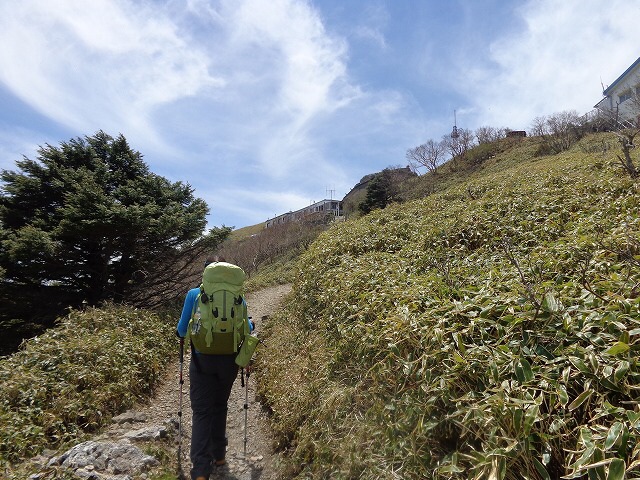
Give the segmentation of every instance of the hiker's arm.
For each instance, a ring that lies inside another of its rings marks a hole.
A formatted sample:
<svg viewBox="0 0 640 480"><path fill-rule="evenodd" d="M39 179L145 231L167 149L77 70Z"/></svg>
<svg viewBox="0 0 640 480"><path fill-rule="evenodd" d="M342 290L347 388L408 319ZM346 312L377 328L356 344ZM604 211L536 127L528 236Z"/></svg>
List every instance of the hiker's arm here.
<svg viewBox="0 0 640 480"><path fill-rule="evenodd" d="M190 289L186 296L181 315L180 319L177 326L177 332L178 336L182 337L186 336L188 326L193 310L194 304L198 294L199 289Z"/></svg>

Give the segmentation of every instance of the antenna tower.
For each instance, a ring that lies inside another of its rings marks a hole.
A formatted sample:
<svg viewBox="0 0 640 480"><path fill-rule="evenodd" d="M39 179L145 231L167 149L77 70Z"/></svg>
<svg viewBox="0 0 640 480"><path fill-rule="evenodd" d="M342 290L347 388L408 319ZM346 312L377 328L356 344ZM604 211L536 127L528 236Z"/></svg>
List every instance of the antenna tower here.
<svg viewBox="0 0 640 480"><path fill-rule="evenodd" d="M334 189L326 189L326 194L330 194L330 200L333 200L333 195L334 195L336 190Z"/></svg>
<svg viewBox="0 0 640 480"><path fill-rule="evenodd" d="M457 127L456 110L454 110L454 124L451 135L451 138L455 139L459 137L459 135Z"/></svg>

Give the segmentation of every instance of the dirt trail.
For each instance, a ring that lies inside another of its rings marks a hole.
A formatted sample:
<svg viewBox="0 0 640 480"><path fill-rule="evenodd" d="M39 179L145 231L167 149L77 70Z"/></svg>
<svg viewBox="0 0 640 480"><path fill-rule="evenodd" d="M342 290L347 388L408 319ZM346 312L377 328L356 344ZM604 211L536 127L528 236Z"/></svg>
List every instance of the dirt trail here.
<svg viewBox="0 0 640 480"><path fill-rule="evenodd" d="M272 441L267 425L265 413L255 397L256 380L252 374L248 382L247 442L246 457L244 453L245 389L241 387L240 374L232 389L229 405L227 428L228 445L227 454L227 464L222 467L215 467L210 480L276 480L275 459L271 451ZM167 368L167 372L153 397L146 404L135 407L136 411L146 414L148 424L157 424L171 418L176 418L179 404L179 362L176 358ZM290 291L290 284L268 288L247 295L248 312L256 323L256 330L259 336L263 317L271 315L275 311L285 295ZM182 469L188 478L190 466L189 454L191 430L191 412L189 400L189 384L188 367L190 357L186 351L183 368L184 383L182 398Z"/></svg>

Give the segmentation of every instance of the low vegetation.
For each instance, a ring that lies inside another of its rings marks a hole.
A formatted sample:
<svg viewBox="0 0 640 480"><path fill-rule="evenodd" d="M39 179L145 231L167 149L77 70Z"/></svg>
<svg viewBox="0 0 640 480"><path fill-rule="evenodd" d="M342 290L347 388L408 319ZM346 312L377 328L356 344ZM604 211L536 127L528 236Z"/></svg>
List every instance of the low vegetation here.
<svg viewBox="0 0 640 480"><path fill-rule="evenodd" d="M640 479L640 419L638 350L640 343L640 209L635 152L630 141L621 157L615 150L618 138L611 133L572 138L573 143L552 156L545 156L544 138L501 138L477 145L430 174L402 181L390 204L363 217L329 226L323 217L268 230L256 227L233 232L217 252L249 272L248 290L293 280L294 289L285 309L266 323L266 345L258 356L259 393L270 410L278 448L286 453L285 478L602 479ZM165 320L158 313L108 305L100 309L73 310L48 331L24 343L23 348L0 361L0 467L9 478L24 478L23 461L45 449L63 449L105 426L108 420L151 392L175 350L175 320ZM230 232L224 226L209 245L218 245ZM164 446L153 455L168 458Z"/></svg>
<svg viewBox="0 0 640 480"><path fill-rule="evenodd" d="M638 402L640 330L640 185L623 171L613 151L595 153L607 134L589 135L568 150L541 158L537 139L524 139L485 161L465 178L421 200L389 206L354 221L338 225L322 234L303 256L287 309L269 321L266 343L259 357L260 393L270 407L278 445L290 459L287 475L291 478L353 478L550 479L555 478L640 479L640 407Z"/></svg>
<svg viewBox="0 0 640 480"><path fill-rule="evenodd" d="M248 275L247 290L255 290L266 286L289 283L293 280L294 276L295 263L300 254L309 247L321 232L325 231L334 219L333 215L314 214L298 221L290 222L264 229L264 224L235 231L215 252L225 260L240 266Z"/></svg>
<svg viewBox="0 0 640 480"><path fill-rule="evenodd" d="M103 309L90 308L85 311L73 311L59 320L57 325L41 335L30 340L16 353L0 360L0 376L3 380L0 386L0 468L9 469L47 448L56 449L77 442L87 434L97 431L115 415L132 406L135 401L150 394L175 350L174 322L165 320L153 312L106 305Z"/></svg>

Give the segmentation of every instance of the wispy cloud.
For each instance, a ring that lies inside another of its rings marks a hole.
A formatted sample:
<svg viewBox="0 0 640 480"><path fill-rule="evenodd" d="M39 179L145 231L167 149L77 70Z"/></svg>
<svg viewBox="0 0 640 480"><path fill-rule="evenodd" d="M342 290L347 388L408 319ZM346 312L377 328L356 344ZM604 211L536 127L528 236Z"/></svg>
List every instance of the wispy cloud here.
<svg viewBox="0 0 640 480"><path fill-rule="evenodd" d="M316 12L307 3L284 0L265 2L250 0L239 5L235 2L226 4L221 13L225 19L230 33L226 50L235 59L222 67L232 70L232 76L239 80L231 87L239 90L255 107L256 115L242 120L247 127L239 130L235 135L243 135L248 128L261 139L258 160L267 174L281 175L289 169L300 165L299 159L308 157L306 153L314 143L309 126L318 116L330 114L346 106L360 95L358 88L351 84L346 72L345 43L327 34Z"/></svg>
<svg viewBox="0 0 640 480"><path fill-rule="evenodd" d="M158 105L197 93L201 89L223 86L225 81L208 73L208 58L180 38L170 20L145 7L137 8L126 3L97 0L88 4L79 0L39 2L26 0L18 3L3 3L0 7L0 41L6 47L0 50L0 80L18 96L42 114L78 131L89 133L100 128L121 131L134 131L139 135L157 139L148 118L151 111Z"/></svg>
<svg viewBox="0 0 640 480"><path fill-rule="evenodd" d="M439 138L450 131L454 108L458 111L459 126L474 128L484 124L526 129L534 117L565 109L588 110L600 97L600 78L610 84L635 58L640 32L635 26L640 7L623 0L611 0L604 9L598 0L529 0L505 9L500 1L418 2L410 9L400 2L373 0L364 3L339 0L111 0L24 0L0 3L0 94L12 101L0 115L0 168L11 168L17 152L31 156L35 144L54 143L104 130L113 135L123 133L133 148L143 153L152 170L175 181L188 181L211 204L211 223L241 225L302 207L334 188L343 195L365 174L403 163L406 150L430 138Z"/></svg>
<svg viewBox="0 0 640 480"><path fill-rule="evenodd" d="M297 210L321 198L311 199L301 193L291 192L284 192L278 189L270 189L266 186L259 190L245 189L241 190L237 189L221 188L206 194L202 197L211 207L213 212L222 206L235 217L248 219L250 224L255 224L287 212ZM227 226L244 226L242 225L230 224Z"/></svg>
<svg viewBox="0 0 640 480"><path fill-rule="evenodd" d="M164 160L167 171L179 170L181 165L197 166L201 176L232 182L237 171L244 171L245 178L255 176L254 186L276 178L286 184L303 173L309 159L319 171L330 167L322 152L322 142L313 137L313 125L357 100L363 94L347 75L345 41L327 34L316 10L307 2L290 0L202 1L158 3L98 0L92 2L90 8L81 0L53 0L49 2L27 1L0 6L0 42L9 48L0 49L0 79L12 92L41 114L83 135L102 129L112 134L124 133L133 145L158 164Z"/></svg>
<svg viewBox="0 0 640 480"><path fill-rule="evenodd" d="M608 1L606 7L598 0L586 0L559 2L552 0L528 1L519 12L526 29L497 38L491 46L491 58L493 65L475 61L471 69L461 67L460 79L479 120L495 126L509 126L513 128L528 128L535 117L565 110L575 110L585 114L601 97L600 79L611 82L640 55L640 50L630 57L629 46L640 45L640 30L636 26L640 10L640 4L619 0Z"/></svg>
<svg viewBox="0 0 640 480"><path fill-rule="evenodd" d="M371 1L363 4L362 13L358 23L354 25L353 30L355 37L362 39L382 50L386 50L388 47L384 32L390 19L389 13L384 3L377 1Z"/></svg>

